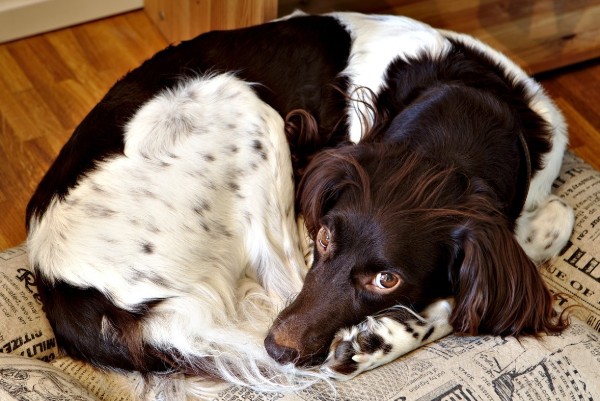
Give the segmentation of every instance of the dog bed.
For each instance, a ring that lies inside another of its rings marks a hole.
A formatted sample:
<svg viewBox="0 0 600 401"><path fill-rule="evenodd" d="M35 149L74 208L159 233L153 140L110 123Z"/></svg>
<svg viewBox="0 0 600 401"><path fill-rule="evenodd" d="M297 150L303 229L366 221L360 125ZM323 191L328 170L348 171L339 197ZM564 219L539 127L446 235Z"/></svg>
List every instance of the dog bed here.
<svg viewBox="0 0 600 401"><path fill-rule="evenodd" d="M594 400L600 396L600 173L571 153L567 153L559 178L555 182L553 191L576 210L576 226L570 241L557 258L539 267L549 287L557 296L557 303L562 308L570 307L571 323L569 328L559 335L517 339L488 336L449 336L417 350L393 362L345 382L318 383L307 389L293 393L272 393L260 394L242 386L225 388L211 399L218 400L396 400ZM46 319L36 292L33 273L28 261L26 245L0 252L0 400L81 400L126 401L135 399L132 390L143 379L137 374L106 373L60 354L50 324Z"/></svg>

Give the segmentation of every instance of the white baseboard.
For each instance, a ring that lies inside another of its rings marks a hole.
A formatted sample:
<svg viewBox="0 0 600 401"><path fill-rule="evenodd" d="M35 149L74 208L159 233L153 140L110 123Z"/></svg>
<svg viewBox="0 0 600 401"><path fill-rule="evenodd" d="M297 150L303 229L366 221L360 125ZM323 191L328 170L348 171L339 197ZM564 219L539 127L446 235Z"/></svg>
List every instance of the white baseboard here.
<svg viewBox="0 0 600 401"><path fill-rule="evenodd" d="M143 0L0 0L0 43L9 41L40 33L49 31L104 17L136 9L143 8Z"/></svg>

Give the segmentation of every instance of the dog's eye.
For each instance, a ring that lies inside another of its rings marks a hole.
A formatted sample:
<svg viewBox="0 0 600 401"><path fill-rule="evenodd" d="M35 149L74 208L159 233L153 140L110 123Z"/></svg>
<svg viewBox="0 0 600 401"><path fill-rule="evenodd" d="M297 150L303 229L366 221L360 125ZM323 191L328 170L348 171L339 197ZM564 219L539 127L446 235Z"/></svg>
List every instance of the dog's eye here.
<svg viewBox="0 0 600 401"><path fill-rule="evenodd" d="M324 252L326 251L329 245L330 241L330 232L328 228L324 226L322 226L317 235L317 240L321 251Z"/></svg>
<svg viewBox="0 0 600 401"><path fill-rule="evenodd" d="M400 282L400 278L397 274L390 272L381 272L376 275L371 284L380 289L385 290L390 290L396 287Z"/></svg>
<svg viewBox="0 0 600 401"><path fill-rule="evenodd" d="M359 276L358 280L363 285L364 289L373 293L381 295L390 294L398 288L402 282L400 275L391 271L383 271L374 275L368 274L363 276Z"/></svg>

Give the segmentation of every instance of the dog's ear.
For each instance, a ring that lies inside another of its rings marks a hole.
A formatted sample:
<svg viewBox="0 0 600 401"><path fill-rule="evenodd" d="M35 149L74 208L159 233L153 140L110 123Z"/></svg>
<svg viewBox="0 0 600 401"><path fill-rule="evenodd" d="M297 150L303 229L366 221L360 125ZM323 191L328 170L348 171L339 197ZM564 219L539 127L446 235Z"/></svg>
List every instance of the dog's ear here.
<svg viewBox="0 0 600 401"><path fill-rule="evenodd" d="M481 219L470 218L454 233L462 256L451 274L456 298L456 305L451 318L451 324L457 332L468 334L487 333L498 335L538 334L544 332L553 332L561 330L565 325L562 319L558 319L552 305L553 297L545 285L535 265L527 256L516 240L507 220L498 214L490 219L489 215Z"/></svg>
<svg viewBox="0 0 600 401"><path fill-rule="evenodd" d="M306 226L310 235L314 238L320 226L320 220L333 206L338 200L343 191L354 200L350 202L359 208L361 204L370 202L370 186L368 176L358 160L357 148L353 146L347 146L338 149L324 151L316 155L310 162L298 186L297 192L298 206L304 217Z"/></svg>

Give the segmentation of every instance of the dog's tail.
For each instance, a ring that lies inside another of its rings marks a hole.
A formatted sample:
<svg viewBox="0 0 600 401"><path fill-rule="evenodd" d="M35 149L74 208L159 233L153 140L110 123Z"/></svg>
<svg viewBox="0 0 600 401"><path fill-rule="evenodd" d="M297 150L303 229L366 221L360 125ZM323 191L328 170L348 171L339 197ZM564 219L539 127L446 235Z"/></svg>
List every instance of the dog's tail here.
<svg viewBox="0 0 600 401"><path fill-rule="evenodd" d="M286 393L298 391L320 382L333 390L325 374L317 370L297 368L293 364L281 365L272 359L266 352L263 342L272 319L281 305L266 295L261 287L250 279L239 286L244 292L239 314L235 320L229 317L211 328L209 333L203 333L202 341L189 349L181 348L175 350L161 351L162 357L178 373L155 373L146 375L144 386L138 386L137 391L140 399L154 399L179 400L216 398L222 392L252 391Z"/></svg>

